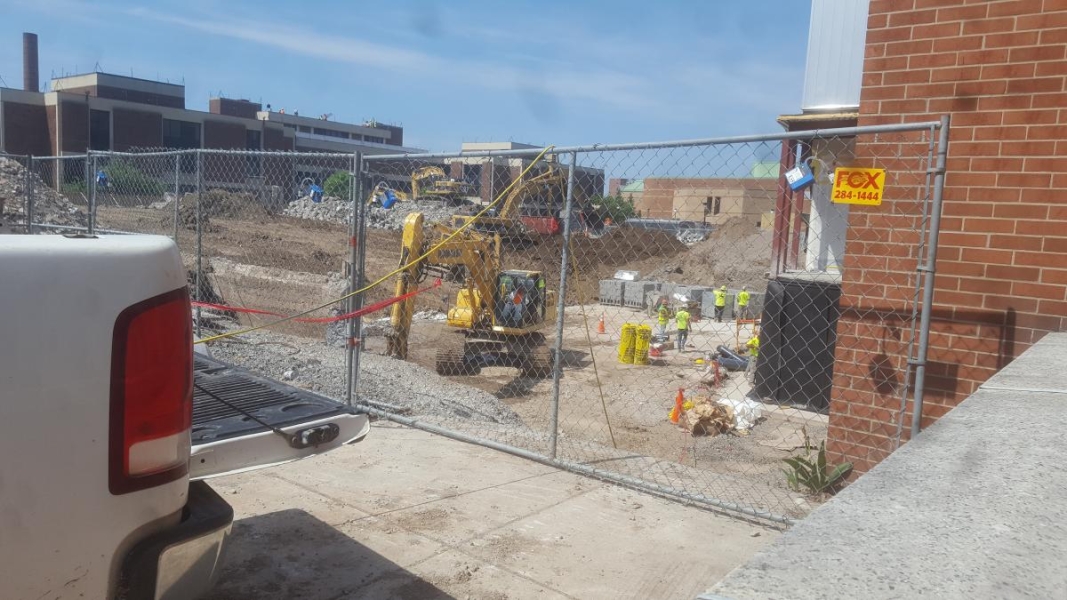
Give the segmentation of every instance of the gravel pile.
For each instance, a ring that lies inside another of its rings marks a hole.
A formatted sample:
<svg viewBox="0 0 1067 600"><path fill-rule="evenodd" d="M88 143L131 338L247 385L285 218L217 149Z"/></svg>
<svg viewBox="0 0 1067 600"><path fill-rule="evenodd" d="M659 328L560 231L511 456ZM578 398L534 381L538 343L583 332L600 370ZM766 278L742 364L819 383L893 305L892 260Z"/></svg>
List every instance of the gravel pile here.
<svg viewBox="0 0 1067 600"><path fill-rule="evenodd" d="M374 205L367 208L367 226L371 228L398 231L402 229L404 220L409 212L422 212L425 216L425 223L440 222L447 222L452 215L464 211L463 207L452 207L440 201L413 201L398 203L388 210ZM351 203L338 197L327 196L317 203L312 201L309 195L292 201L283 211L286 216L303 219L348 224L353 214Z"/></svg>
<svg viewBox="0 0 1067 600"><path fill-rule="evenodd" d="M522 425L521 419L511 408L490 393L452 381L416 364L364 352L361 357L360 396L368 400L394 405L408 409L417 416L509 425ZM257 374L269 377L337 399L343 399L345 391L345 351L303 338L270 332L259 331L245 334L237 338L211 344L213 357L247 368Z"/></svg>
<svg viewBox="0 0 1067 600"><path fill-rule="evenodd" d="M35 174L32 175L34 194L34 223L74 226L85 226L87 218L85 214L66 198L56 192ZM0 157L0 221L14 221L25 222L25 193L26 169L17 161Z"/></svg>

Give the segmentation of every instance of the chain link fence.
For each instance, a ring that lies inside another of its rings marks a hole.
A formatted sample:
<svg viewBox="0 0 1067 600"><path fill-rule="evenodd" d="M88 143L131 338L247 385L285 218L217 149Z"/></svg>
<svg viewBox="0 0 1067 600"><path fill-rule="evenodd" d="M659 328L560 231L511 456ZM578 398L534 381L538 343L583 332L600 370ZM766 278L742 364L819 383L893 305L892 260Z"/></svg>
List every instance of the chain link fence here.
<svg viewBox="0 0 1067 600"><path fill-rule="evenodd" d="M786 471L785 458L808 455L829 438L857 440L847 428L831 431L829 413L850 412L848 362L875 353L867 371L886 398L887 419L902 438L914 366L925 341L919 312L930 219L937 212L931 174L938 149L936 123L668 143L387 156L199 150L96 153L75 157L3 160L19 165L25 204L37 231L137 232L173 236L183 254L201 338L230 334L209 343L217 357L357 405L382 417L626 485L761 520L785 524L811 510L819 501ZM910 358L903 379L888 365L897 354ZM881 206L869 206L875 190L885 193ZM365 305L375 312L344 318Z"/></svg>

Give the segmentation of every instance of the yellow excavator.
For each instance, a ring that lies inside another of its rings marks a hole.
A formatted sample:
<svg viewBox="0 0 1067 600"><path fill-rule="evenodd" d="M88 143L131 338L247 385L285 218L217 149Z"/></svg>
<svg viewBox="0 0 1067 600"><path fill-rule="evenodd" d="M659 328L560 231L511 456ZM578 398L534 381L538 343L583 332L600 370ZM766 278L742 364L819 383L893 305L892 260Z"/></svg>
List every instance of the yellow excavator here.
<svg viewBox="0 0 1067 600"><path fill-rule="evenodd" d="M416 170L411 176L411 197L417 200L426 198L453 201L463 198L467 190L467 183L450 179L442 168L437 166L429 166Z"/></svg>
<svg viewBox="0 0 1067 600"><path fill-rule="evenodd" d="M423 227L424 216L420 213L411 213L406 217L402 233L401 271L398 275L395 292L398 297L414 291L420 282L433 275L464 284L447 314L447 325L462 331L453 340L441 340L435 359L436 372L443 375L468 375L478 373L483 366L516 366L524 377L545 377L552 372L552 356L541 330L556 319L556 292L546 289L545 275L539 271L501 270L501 240L499 234L491 236L467 229L442 244L444 239L456 231L445 224L435 223L428 240ZM387 335L389 356L407 359L415 298L411 297L395 304L391 313L391 330ZM414 260L431 248L430 254L420 262Z"/></svg>
<svg viewBox="0 0 1067 600"><path fill-rule="evenodd" d="M539 199L543 204L547 198L547 205L562 207L562 199L564 195L567 176L566 172L550 166L547 170L520 183L508 194L498 210L491 210L488 215L478 216L452 215L452 227L459 228L472 221L471 228L482 233L491 235L498 234L507 242L528 243L534 238L519 217L523 204L531 199Z"/></svg>
<svg viewBox="0 0 1067 600"><path fill-rule="evenodd" d="M367 204L391 205L393 201L405 201L425 199L434 199L454 202L462 199L467 191L467 184L447 178L445 171L439 166L429 166L417 170L411 174L411 194L394 189L384 181L378 183L372 190L367 199ZM390 193L393 197L391 201L385 200Z"/></svg>

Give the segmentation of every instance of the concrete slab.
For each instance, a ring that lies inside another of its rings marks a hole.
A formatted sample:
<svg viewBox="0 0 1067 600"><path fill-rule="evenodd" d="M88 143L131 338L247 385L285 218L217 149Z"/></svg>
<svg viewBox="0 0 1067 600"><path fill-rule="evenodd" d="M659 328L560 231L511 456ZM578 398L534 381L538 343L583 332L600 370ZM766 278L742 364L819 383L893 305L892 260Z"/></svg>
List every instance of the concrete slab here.
<svg viewBox="0 0 1067 600"><path fill-rule="evenodd" d="M694 575L717 579L727 575L723 569L731 556L752 554L765 544L769 534L741 521L711 518L699 513L681 514L674 505L665 505L657 499L618 487L597 486L587 493L497 530L478 541L472 553L494 560L532 579L562 590L577 598L691 598L704 588L701 584L694 585Z"/></svg>
<svg viewBox="0 0 1067 600"><path fill-rule="evenodd" d="M318 458L320 469L307 469L298 464L280 468L278 474L297 484L316 490L332 498L339 498L370 514L410 507L458 495L472 490L503 484L534 475L554 473L555 469L529 461L519 461L504 471L496 460L498 452L482 447L462 444L453 451L443 453L436 437L417 430L380 427L374 432L389 440L388 444L368 444L354 455L334 452ZM350 471L350 477L337 477L340 471ZM455 473L463 473L465 477L456 477ZM419 477L409 477L413 473L418 473Z"/></svg>
<svg viewBox="0 0 1067 600"><path fill-rule="evenodd" d="M219 584L208 599L295 598L690 598L779 534L745 522L548 468L519 458L386 423L377 423L366 442L298 463L211 481L235 509L237 521Z"/></svg>
<svg viewBox="0 0 1067 600"><path fill-rule="evenodd" d="M702 597L722 599L862 597L866 600L925 597L942 599L1001 598L1063 598L1067 592L1067 525L1061 517L1067 512L1067 473L1062 458L1067 452L1067 410L1067 372L1064 368L1067 333L1051 334L1013 362L968 399L796 526Z"/></svg>

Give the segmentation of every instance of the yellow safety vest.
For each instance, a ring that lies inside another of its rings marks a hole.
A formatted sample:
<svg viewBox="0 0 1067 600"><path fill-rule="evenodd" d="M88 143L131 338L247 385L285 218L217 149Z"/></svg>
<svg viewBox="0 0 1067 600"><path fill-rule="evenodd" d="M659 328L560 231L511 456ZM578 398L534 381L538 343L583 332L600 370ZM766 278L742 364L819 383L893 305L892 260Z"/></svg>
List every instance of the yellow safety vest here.
<svg viewBox="0 0 1067 600"><path fill-rule="evenodd" d="M715 298L715 306L720 307L725 307L726 303L726 292L719 290L714 290Z"/></svg>
<svg viewBox="0 0 1067 600"><path fill-rule="evenodd" d="M661 305L658 312L658 323L661 325L666 325L669 320L669 312L666 306Z"/></svg>
<svg viewBox="0 0 1067 600"><path fill-rule="evenodd" d="M685 310L683 309L676 312L675 316L677 324L677 328L680 330L689 330L689 324L690 314Z"/></svg>
<svg viewBox="0 0 1067 600"><path fill-rule="evenodd" d="M746 291L742 291L738 293L737 300L739 307L745 307L749 302L750 297L750 293Z"/></svg>
<svg viewBox="0 0 1067 600"><path fill-rule="evenodd" d="M746 345L749 349L752 357L758 357L759 353L759 337L754 337L747 342Z"/></svg>

